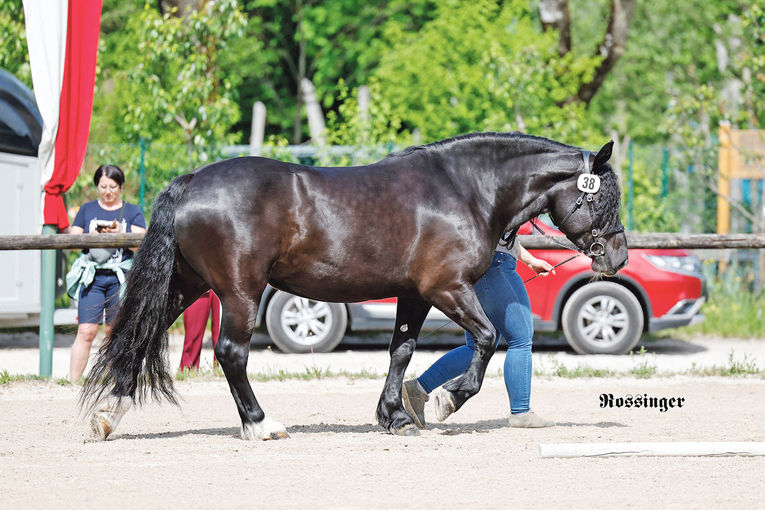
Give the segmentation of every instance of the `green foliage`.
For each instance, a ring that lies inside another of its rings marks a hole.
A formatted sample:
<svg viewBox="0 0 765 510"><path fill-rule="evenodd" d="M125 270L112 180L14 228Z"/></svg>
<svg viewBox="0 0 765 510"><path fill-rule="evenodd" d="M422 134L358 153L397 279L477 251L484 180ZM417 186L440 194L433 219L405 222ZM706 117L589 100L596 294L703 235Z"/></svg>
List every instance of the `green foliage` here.
<svg viewBox="0 0 765 510"><path fill-rule="evenodd" d="M742 22L743 35L742 40L747 41L734 64L738 72L742 76L746 89L747 101L751 101L750 108L758 116L761 124L765 109L765 52L763 48L765 44L765 5L756 3L745 10Z"/></svg>
<svg viewBox="0 0 765 510"><path fill-rule="evenodd" d="M671 109L674 102L694 96L698 87L707 86L721 91L728 83L734 70L721 71L718 67L717 48L730 46L728 41L737 36L742 49L757 50L756 40L740 37L740 14L752 8L753 2L738 0L692 0L681 2L670 0L658 0L650 2L637 2L624 54L592 102L591 109L600 129L607 132L612 129L625 134L642 143L655 143L666 139L666 134L657 128L667 111ZM584 8L582 0L578 10L571 3L575 29L592 22L581 19L590 16L591 9ZM709 118L710 126L716 126L718 118ZM697 131L702 119L696 118L695 123ZM732 53L732 60L739 58Z"/></svg>
<svg viewBox="0 0 765 510"><path fill-rule="evenodd" d="M367 113L359 111L358 88L350 92L342 79L339 85L339 106L337 112L329 111L327 118L327 143L336 146L346 146L352 148L352 151L338 155L325 151L320 153L320 162L324 165L341 165L364 164L376 161L393 151L395 147L410 144L409 134L401 131L401 121L391 108L390 104L382 95L379 83L374 79L369 87L370 104Z"/></svg>
<svg viewBox="0 0 765 510"><path fill-rule="evenodd" d="M305 128L295 133L297 123L302 122L303 114L299 107L298 83L302 76L311 79L316 89L317 96L325 111L336 111L339 105L337 84L341 78L352 88L368 83L369 76L387 49L382 34L386 26L392 23L407 27L417 28L430 17L436 2L428 0L334 0L325 2L274 0L248 0L244 8L249 20L247 41L232 47L231 53L246 55L242 65L235 71L244 75L239 91L243 115L238 129L248 132L251 119L251 105L256 101L262 101L268 109L267 132L299 144L305 134ZM253 50L252 45L259 46L259 51Z"/></svg>
<svg viewBox="0 0 765 510"><path fill-rule="evenodd" d="M686 329L689 334L703 334L739 338L765 338L765 291L755 292L754 289L752 273L738 264L732 264L720 272L714 260L708 260L703 262L708 295L708 300L702 308L702 312L705 316L705 320L699 324Z"/></svg>
<svg viewBox="0 0 765 510"><path fill-rule="evenodd" d="M141 0L122 2L107 0L104 5L103 32L91 140L81 174L68 195L75 213L77 205L96 197L91 181L92 171L104 162L116 163L126 174L125 199L139 203L141 150L140 139L144 139L145 196L143 209L148 218L154 197L176 176L205 163L222 158L221 146L237 142L237 135L230 130L240 116L234 88L239 79L225 68L237 60L228 55L229 46L239 43L245 32L246 21L236 0L225 0L206 4L201 11L195 11L182 18L175 16L173 12L161 15L154 6Z"/></svg>
<svg viewBox="0 0 765 510"><path fill-rule="evenodd" d="M31 88L31 74L29 63L22 0L0 0L0 69L4 69L15 76Z"/></svg>
<svg viewBox="0 0 765 510"><path fill-rule="evenodd" d="M245 20L235 0L224 0L206 4L204 8L180 19L171 12L162 16L147 4L136 18L131 19L130 25L137 35L138 62L127 74L136 96L136 102L129 104L125 117L126 131L132 141L141 136L157 141L182 140L188 145L191 152L194 146L207 146L217 143L230 143L234 140L228 131L239 115L238 105L234 101L230 83L219 66L219 55L227 50L227 40L242 36ZM200 154L190 154L195 160Z"/></svg>
<svg viewBox="0 0 765 510"><path fill-rule="evenodd" d="M440 3L433 18L418 31L406 30L395 24L389 25L386 35L392 46L374 72L384 97L409 129L418 129L425 140L430 141L476 130L506 131L519 129L532 133L580 143L592 134L584 120L586 116L583 105L565 102L577 89L582 81L590 79L597 60L589 57L558 57L557 52L557 36L553 33L543 33L529 12L527 2L519 1L504 2L500 7L496 2L482 0L472 3L449 1Z"/></svg>

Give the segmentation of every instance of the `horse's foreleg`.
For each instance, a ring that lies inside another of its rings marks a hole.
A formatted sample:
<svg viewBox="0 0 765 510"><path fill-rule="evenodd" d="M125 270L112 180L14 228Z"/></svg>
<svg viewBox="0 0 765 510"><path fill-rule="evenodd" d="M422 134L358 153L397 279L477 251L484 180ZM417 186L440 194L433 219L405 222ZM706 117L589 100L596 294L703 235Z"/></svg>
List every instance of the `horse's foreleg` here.
<svg viewBox="0 0 765 510"><path fill-rule="evenodd" d="M389 349L391 359L388 373L382 393L377 407L376 416L379 424L393 434L402 435L419 435L419 431L411 418L403 407L401 389L405 372L416 346L417 338L431 305L421 299L399 298L398 301L395 327Z"/></svg>
<svg viewBox="0 0 765 510"><path fill-rule="evenodd" d="M246 369L249 352L249 344L254 322L254 315L258 305L258 300L244 300L227 296L221 296L223 312L219 339L215 348L215 353L228 382L242 422L241 437L246 440L261 439L259 440L280 439L288 437L287 431L283 425L266 417L255 396L246 375Z"/></svg>
<svg viewBox="0 0 765 510"><path fill-rule="evenodd" d="M469 332L475 340L475 351L470 364L465 372L459 377L445 384L440 392L435 395L435 406L438 419L442 421L452 413L460 409L463 404L480 390L488 363L496 348L496 337L497 333L484 311L472 286L466 284L457 292L443 293L434 297L434 303L455 322Z"/></svg>

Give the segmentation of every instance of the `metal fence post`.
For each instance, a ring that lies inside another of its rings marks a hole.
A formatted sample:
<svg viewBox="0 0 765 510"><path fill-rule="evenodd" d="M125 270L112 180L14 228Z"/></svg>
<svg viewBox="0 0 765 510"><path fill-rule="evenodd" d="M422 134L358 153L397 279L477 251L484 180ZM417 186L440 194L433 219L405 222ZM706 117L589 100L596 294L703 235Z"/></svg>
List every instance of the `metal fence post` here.
<svg viewBox="0 0 765 510"><path fill-rule="evenodd" d="M661 166L662 172L662 198L666 198L668 193L668 163L669 153L667 148L662 148L662 162Z"/></svg>
<svg viewBox="0 0 765 510"><path fill-rule="evenodd" d="M144 205L145 195L146 180L145 171L145 162L146 142L144 137L140 137L140 163L139 167L140 173L139 204L142 211L145 215L145 209Z"/></svg>
<svg viewBox="0 0 765 510"><path fill-rule="evenodd" d="M39 328L39 374L44 377L50 377L52 373L52 362L54 335L55 286L55 266L56 250L41 250L41 304ZM55 234L57 230L56 225L43 225L42 234Z"/></svg>
<svg viewBox="0 0 765 510"><path fill-rule="evenodd" d="M630 141L628 149L628 229L633 231L633 208L634 186L634 142Z"/></svg>

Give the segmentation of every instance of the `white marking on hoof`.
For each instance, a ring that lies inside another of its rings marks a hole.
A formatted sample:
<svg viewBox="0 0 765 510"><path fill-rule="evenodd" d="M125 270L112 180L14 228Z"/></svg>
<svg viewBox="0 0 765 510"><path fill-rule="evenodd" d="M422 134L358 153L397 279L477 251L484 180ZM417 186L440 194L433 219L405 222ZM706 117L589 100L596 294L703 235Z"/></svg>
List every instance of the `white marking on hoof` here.
<svg viewBox="0 0 765 510"><path fill-rule="evenodd" d="M434 404L436 416L439 421L442 422L456 410L456 406L451 393L441 388L435 395L435 400Z"/></svg>
<svg viewBox="0 0 765 510"><path fill-rule="evenodd" d="M409 331L408 330L408 326L407 324L403 324L400 328L400 331L403 332Z"/></svg>
<svg viewBox="0 0 765 510"><path fill-rule="evenodd" d="M111 396L107 396L99 400L90 421L92 432L96 439L105 440L116 428L122 418L129 408L131 403L129 398L119 398Z"/></svg>
<svg viewBox="0 0 765 510"><path fill-rule="evenodd" d="M261 440L284 439L289 437L285 427L280 423L267 417L260 422L243 424L241 434L243 440Z"/></svg>

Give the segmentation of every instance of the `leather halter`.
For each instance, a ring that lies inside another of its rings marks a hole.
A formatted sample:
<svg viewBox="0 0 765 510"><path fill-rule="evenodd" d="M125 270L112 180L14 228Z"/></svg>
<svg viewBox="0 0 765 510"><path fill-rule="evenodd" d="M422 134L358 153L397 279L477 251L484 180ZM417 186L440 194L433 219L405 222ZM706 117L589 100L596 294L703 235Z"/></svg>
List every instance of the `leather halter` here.
<svg viewBox="0 0 765 510"><path fill-rule="evenodd" d="M589 257L602 256L605 252L605 247L599 238L615 233L624 231L624 227L621 225L604 233L593 227L591 233L594 240L586 250L577 247L577 250ZM579 197L577 198L574 206L558 225L562 228L564 223L570 218L572 214L578 210L586 199L591 219L591 225L594 225L595 214L594 213L593 194L582 191ZM582 155L584 163L584 174L590 174L591 172L589 159L591 151L583 151ZM535 228L539 229L532 222Z"/></svg>
<svg viewBox="0 0 765 510"><path fill-rule="evenodd" d="M605 254L605 246L598 238L602 238L608 235L624 231L624 227L620 225L614 229L602 232L594 227L591 232L593 241L586 250L576 246L577 251L591 258ZM594 198L592 193L582 192L576 200L575 205L558 225L560 228L571 216L575 212L580 208L586 198L591 218L591 225L594 225L594 206L593 202ZM499 241L499 244L507 246L511 245L519 229L517 227L511 231L506 232ZM591 151L583 151L582 155L584 163L584 174L591 174L589 159ZM555 242L565 248L571 248L561 243L554 237L548 236L532 219L528 221L541 235L550 237ZM571 260L577 256L573 256L554 266L557 267ZM535 276L526 281L536 278Z"/></svg>

